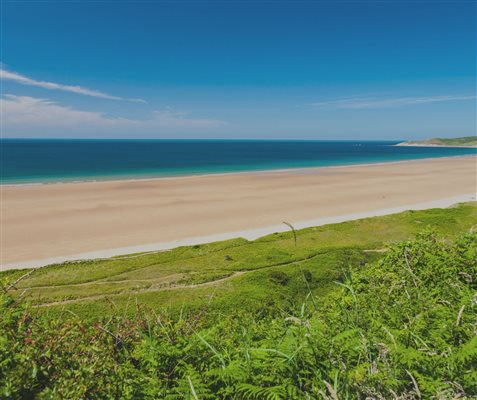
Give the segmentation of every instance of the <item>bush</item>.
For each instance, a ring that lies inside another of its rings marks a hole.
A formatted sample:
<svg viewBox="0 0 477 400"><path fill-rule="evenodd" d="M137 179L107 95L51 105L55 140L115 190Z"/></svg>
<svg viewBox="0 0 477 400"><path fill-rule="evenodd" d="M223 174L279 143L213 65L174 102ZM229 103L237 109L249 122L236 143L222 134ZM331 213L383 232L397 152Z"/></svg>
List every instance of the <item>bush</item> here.
<svg viewBox="0 0 477 400"><path fill-rule="evenodd" d="M288 284L289 280L289 278L287 274L281 271L274 271L270 273L270 278L273 282L284 286Z"/></svg>
<svg viewBox="0 0 477 400"><path fill-rule="evenodd" d="M312 297L294 316L275 309L267 313L241 312L238 304L234 315L219 316L214 323L204 324L201 315L176 317L148 312L128 321L120 317L94 324L88 324L68 314L55 321L23 304L17 304L5 294L0 296L0 399L81 399L157 399L315 399L322 398L375 399L452 398L477 396L477 296L477 234L467 234L452 243L445 243L427 232L414 240L392 246L381 261L347 270L346 277L329 296L318 304ZM289 277L274 271L270 276L282 285Z"/></svg>
<svg viewBox="0 0 477 400"><path fill-rule="evenodd" d="M312 282L313 278L313 277L312 273L308 270L303 270L301 271L306 282Z"/></svg>

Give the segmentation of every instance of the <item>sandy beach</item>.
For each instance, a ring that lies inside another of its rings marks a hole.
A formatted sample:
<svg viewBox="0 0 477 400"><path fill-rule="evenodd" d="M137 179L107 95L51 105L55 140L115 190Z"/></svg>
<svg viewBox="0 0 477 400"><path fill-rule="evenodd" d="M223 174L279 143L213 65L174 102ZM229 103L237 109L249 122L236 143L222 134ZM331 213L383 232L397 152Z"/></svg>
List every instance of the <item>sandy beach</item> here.
<svg viewBox="0 0 477 400"><path fill-rule="evenodd" d="M2 220L1 259L2 269L39 266L79 258L94 258L173 247L177 245L217 240L240 236L252 238L275 231L288 229L281 222L286 221L302 227L400 211L407 209L446 206L457 202L475 199L477 188L477 159L474 155L371 165L332 167L159 179L14 186L2 186Z"/></svg>

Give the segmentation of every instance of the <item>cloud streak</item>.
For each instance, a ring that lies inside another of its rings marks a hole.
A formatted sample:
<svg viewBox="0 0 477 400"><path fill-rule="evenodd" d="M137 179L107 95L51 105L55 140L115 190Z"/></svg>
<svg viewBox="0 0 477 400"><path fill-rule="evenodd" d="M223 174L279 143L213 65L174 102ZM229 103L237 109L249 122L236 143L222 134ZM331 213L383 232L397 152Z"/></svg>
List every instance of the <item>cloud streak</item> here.
<svg viewBox="0 0 477 400"><path fill-rule="evenodd" d="M224 125L225 121L210 119L188 118L186 114L168 109L164 111L154 111L149 118L143 120L118 117L112 117L100 112L80 110L57 103L47 99L27 96L19 96L6 94L0 100L4 130L7 135L12 131L18 131L41 132L45 129L54 128L67 128L84 130L100 129L110 131L123 130L133 132L165 132L177 130L188 130L192 131L205 128L212 128Z"/></svg>
<svg viewBox="0 0 477 400"><path fill-rule="evenodd" d="M332 107L344 109L366 109L385 108L409 106L431 103L455 101L475 100L477 96L464 96L446 95L444 96L412 97L388 98L349 98L312 103L308 105L319 107Z"/></svg>
<svg viewBox="0 0 477 400"><path fill-rule="evenodd" d="M0 79L14 82L25 85L38 87L51 90L57 90L93 97L111 100L122 100L145 103L146 103L143 99L126 98L110 95L103 92L73 85L66 85L52 82L35 80L15 72L5 70L4 68L0 67Z"/></svg>
<svg viewBox="0 0 477 400"><path fill-rule="evenodd" d="M61 105L47 99L37 98L26 96L5 95L0 101L1 102L4 124L7 129L13 126L19 126L27 128L39 128L62 127L64 128L76 126L101 126L99 127L129 126L133 125L135 121L121 118L110 118L99 112L85 111L74 109L70 107Z"/></svg>
<svg viewBox="0 0 477 400"><path fill-rule="evenodd" d="M187 128L192 126L197 128L202 127L206 128L209 127L214 127L226 124L224 121L213 119L196 119L187 117L186 113L174 111L169 108L163 111L159 110L153 112L153 117L147 123L154 123L181 128Z"/></svg>

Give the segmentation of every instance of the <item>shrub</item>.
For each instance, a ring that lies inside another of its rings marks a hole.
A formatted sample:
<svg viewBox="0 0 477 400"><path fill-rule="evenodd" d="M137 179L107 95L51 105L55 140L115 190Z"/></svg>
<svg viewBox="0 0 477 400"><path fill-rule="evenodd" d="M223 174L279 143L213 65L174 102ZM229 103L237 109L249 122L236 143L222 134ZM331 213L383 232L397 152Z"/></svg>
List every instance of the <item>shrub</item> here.
<svg viewBox="0 0 477 400"><path fill-rule="evenodd" d="M416 239L393 245L381 261L349 269L335 291L319 303L312 297L292 315L278 308L261 313L241 311L238 303L236 313L218 316L214 322L204 322L202 315L176 316L158 314L152 310L138 315L132 320L117 317L110 320L89 324L69 314L54 320L27 305L15 302L5 294L0 295L0 399L78 399L82 398L95 399L304 399L333 398L362 399L467 398L477 396L477 296L477 234L467 234L449 244L426 232ZM288 282L288 276L275 270L269 276L280 284ZM257 310L265 306L258 303Z"/></svg>
<svg viewBox="0 0 477 400"><path fill-rule="evenodd" d="M274 271L270 273L270 279L274 282L280 285L287 285L289 281L289 278L287 274L281 271Z"/></svg>
<svg viewBox="0 0 477 400"><path fill-rule="evenodd" d="M306 282L311 282L313 280L313 276L311 272L308 270L303 270L301 271Z"/></svg>

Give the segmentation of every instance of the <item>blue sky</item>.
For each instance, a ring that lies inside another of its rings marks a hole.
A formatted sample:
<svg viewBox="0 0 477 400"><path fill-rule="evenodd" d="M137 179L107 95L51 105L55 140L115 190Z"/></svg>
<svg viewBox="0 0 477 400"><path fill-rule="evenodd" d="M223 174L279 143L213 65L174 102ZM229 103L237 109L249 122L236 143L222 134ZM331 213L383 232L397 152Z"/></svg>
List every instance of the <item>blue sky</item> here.
<svg viewBox="0 0 477 400"><path fill-rule="evenodd" d="M23 1L3 0L2 5L2 133L4 137L150 138L311 139L398 139L472 135L476 133L476 2L463 0L289 1L216 0L204 1Z"/></svg>

